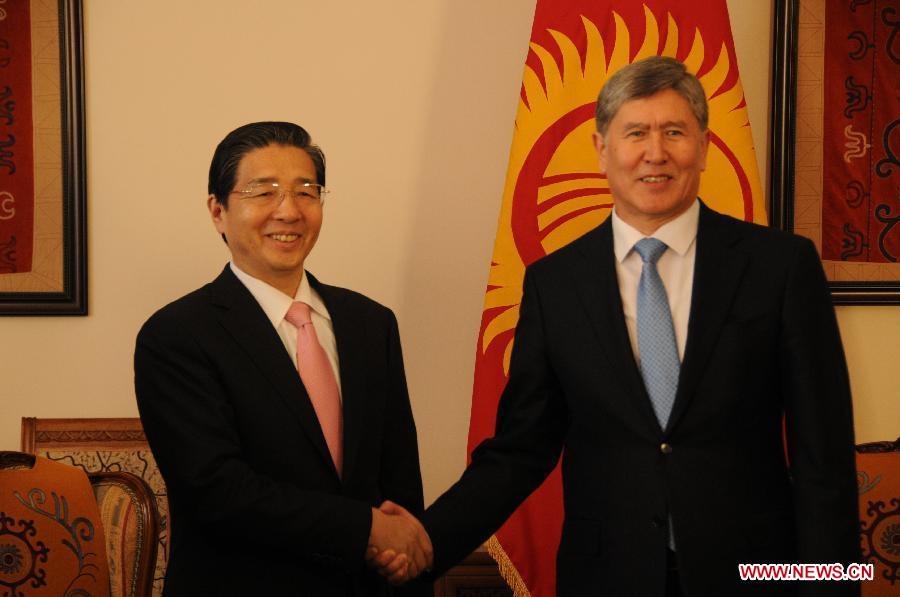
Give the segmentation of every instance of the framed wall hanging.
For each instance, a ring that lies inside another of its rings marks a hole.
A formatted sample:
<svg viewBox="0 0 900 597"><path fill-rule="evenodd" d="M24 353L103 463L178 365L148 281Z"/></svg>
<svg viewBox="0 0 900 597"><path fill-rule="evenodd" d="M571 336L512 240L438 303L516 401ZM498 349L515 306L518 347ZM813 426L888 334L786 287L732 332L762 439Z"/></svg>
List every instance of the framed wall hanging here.
<svg viewBox="0 0 900 597"><path fill-rule="evenodd" d="M0 5L0 315L83 315L87 313L85 139L83 93L82 15L80 0L61 0L57 3L37 0L1 0Z"/></svg>
<svg viewBox="0 0 900 597"><path fill-rule="evenodd" d="M900 11L895 0L775 0L775 11L771 153L770 217L772 224L812 239L820 252L835 304L900 304L900 98L895 87L900 77Z"/></svg>

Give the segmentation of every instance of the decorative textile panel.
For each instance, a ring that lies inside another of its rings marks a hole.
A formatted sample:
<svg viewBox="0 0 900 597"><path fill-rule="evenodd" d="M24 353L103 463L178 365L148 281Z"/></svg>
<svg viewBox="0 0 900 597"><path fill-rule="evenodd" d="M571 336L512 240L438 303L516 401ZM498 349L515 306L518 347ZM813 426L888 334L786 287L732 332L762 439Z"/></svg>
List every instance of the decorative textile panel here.
<svg viewBox="0 0 900 597"><path fill-rule="evenodd" d="M0 468L0 594L56 597L64 595L109 596L110 586L107 565L104 531L91 485L82 470L37 457L33 468Z"/></svg>
<svg viewBox="0 0 900 597"><path fill-rule="evenodd" d="M876 263L897 262L900 258L900 162L900 95L896 92L900 74L900 9L897 0L826 0L823 141L822 259Z"/></svg>
<svg viewBox="0 0 900 597"><path fill-rule="evenodd" d="M0 274L28 272L32 270L34 213L34 149L32 111L32 84L30 0L11 0L0 5Z"/></svg>
<svg viewBox="0 0 900 597"><path fill-rule="evenodd" d="M862 583L862 597L886 597L900 595L900 439L894 442L881 442L857 446L857 468L861 531L861 542L863 561L875 564L875 580Z"/></svg>

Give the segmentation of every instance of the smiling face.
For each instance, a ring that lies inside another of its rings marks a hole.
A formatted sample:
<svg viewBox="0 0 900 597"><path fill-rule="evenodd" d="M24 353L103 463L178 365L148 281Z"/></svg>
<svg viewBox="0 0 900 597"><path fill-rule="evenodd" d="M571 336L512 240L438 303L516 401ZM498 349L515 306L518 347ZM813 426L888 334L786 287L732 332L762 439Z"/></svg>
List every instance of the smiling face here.
<svg viewBox="0 0 900 597"><path fill-rule="evenodd" d="M687 100L673 89L666 89L649 96L624 102L610 122L604 135L595 132L594 138L601 170L606 173L618 217L647 236L689 208L697 196L701 172L705 169L708 144L708 132L702 129Z"/></svg>
<svg viewBox="0 0 900 597"><path fill-rule="evenodd" d="M302 277L304 261L316 242L322 223L322 203L309 204L288 195L276 204L262 204L251 201L238 194L232 195L225 209L212 194L208 199L208 208L217 231L225 236L235 264L242 270L293 297ZM269 145L246 153L239 163L236 174L234 190L245 189L250 183L264 181L276 182L283 188L290 188L298 182L317 182L314 164L305 150L296 147L281 145Z"/></svg>

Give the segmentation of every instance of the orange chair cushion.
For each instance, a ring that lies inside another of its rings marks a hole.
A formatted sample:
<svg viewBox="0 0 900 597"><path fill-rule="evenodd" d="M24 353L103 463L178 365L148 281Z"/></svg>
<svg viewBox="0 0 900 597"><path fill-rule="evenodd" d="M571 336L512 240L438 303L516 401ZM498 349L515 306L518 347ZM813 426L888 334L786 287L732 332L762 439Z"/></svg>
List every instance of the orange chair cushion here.
<svg viewBox="0 0 900 597"><path fill-rule="evenodd" d="M92 488L83 470L37 457L33 468L18 468L0 469L0 590L2 594L56 597L67 594L89 594L93 596L108 596L110 591L104 531Z"/></svg>

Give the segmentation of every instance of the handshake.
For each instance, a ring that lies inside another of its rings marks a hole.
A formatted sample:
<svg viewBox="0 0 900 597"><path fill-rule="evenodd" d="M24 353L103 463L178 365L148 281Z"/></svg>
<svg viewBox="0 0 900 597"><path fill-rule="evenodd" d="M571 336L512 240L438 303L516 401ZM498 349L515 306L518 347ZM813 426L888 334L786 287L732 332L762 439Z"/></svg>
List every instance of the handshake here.
<svg viewBox="0 0 900 597"><path fill-rule="evenodd" d="M390 501L385 501L378 509L372 508L372 522L366 555L366 560L369 566L375 569L392 584L399 585L416 577L424 571L429 570L433 563L433 551L430 539L422 524L404 508Z"/></svg>

